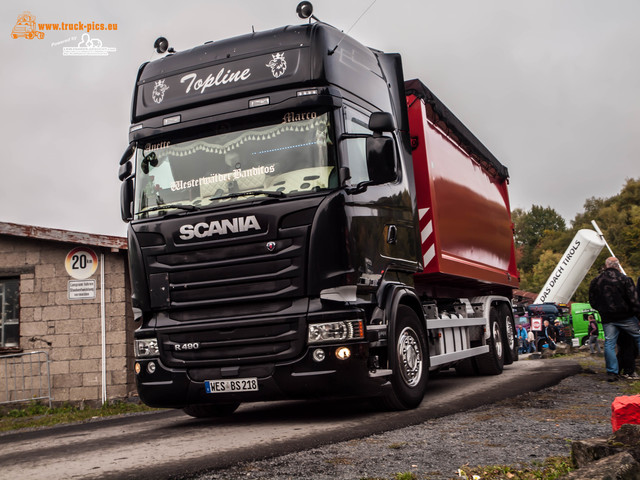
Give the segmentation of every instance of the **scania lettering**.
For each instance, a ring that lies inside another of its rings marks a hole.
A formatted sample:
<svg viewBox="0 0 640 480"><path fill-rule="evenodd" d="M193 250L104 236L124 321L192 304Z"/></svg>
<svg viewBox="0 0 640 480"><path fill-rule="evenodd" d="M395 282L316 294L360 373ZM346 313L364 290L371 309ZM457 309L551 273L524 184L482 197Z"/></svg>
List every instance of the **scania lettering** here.
<svg viewBox="0 0 640 480"><path fill-rule="evenodd" d="M229 219L224 219L220 221L213 221L209 223L199 223L195 225L191 225L187 224L180 227L180 239L185 240L189 240L195 237L200 238L210 237L214 235L226 235L230 233L246 232L250 230L260 230L260 226L255 216L244 217Z"/></svg>
<svg viewBox="0 0 640 480"><path fill-rule="evenodd" d="M404 80L401 55L372 49L324 22L311 22L215 41L181 52L173 52L140 66L133 95L129 145L120 162L121 215L128 224L128 249L135 322L136 382L141 401L151 406L181 408L194 417L231 414L242 402L345 396L370 397L385 408L411 409L422 402L430 373L453 368L463 375L498 374L518 357L511 298L519 283L507 186L508 170L420 80ZM166 39L156 41L160 53L168 50ZM308 19L310 4L305 2L300 15Z"/></svg>

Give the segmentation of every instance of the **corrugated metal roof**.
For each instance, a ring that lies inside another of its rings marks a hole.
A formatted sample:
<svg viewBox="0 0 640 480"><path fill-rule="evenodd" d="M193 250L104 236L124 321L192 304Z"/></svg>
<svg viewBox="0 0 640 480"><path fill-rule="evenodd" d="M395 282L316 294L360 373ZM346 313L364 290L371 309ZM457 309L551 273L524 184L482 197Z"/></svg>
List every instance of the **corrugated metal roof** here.
<svg viewBox="0 0 640 480"><path fill-rule="evenodd" d="M127 250L127 242L125 237L112 236L86 233L36 226L0 222L0 235L5 235L63 242L99 247L114 248Z"/></svg>

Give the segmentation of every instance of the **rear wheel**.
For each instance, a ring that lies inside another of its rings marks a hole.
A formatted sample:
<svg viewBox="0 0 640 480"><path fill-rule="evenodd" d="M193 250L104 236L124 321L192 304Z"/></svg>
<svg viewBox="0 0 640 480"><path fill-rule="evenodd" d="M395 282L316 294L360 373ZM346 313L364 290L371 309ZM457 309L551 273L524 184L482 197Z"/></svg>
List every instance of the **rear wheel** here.
<svg viewBox="0 0 640 480"><path fill-rule="evenodd" d="M508 365L518 360L518 341L516 335L515 322L510 308L506 305L502 305L500 308L500 319L504 326L504 331L506 342L505 357L504 364Z"/></svg>
<svg viewBox="0 0 640 480"><path fill-rule="evenodd" d="M494 307L490 307L489 320L490 338L486 341L491 351L476 358L476 363L478 368L478 372L483 375L495 375L499 374L503 371L504 363L504 346L502 335L502 329L500 325L498 310Z"/></svg>
<svg viewBox="0 0 640 480"><path fill-rule="evenodd" d="M394 349L390 354L390 367L393 373L391 377L392 389L387 395L381 398L383 405L387 408L395 410L402 410L415 408L422 402L427 384L429 366L427 345L423 327L416 314L411 308L401 305L398 309L395 332Z"/></svg>
<svg viewBox="0 0 640 480"><path fill-rule="evenodd" d="M240 402L232 402L234 403L212 404L201 404L189 405L183 408L184 413L196 418L201 418L222 417L230 415L240 406Z"/></svg>

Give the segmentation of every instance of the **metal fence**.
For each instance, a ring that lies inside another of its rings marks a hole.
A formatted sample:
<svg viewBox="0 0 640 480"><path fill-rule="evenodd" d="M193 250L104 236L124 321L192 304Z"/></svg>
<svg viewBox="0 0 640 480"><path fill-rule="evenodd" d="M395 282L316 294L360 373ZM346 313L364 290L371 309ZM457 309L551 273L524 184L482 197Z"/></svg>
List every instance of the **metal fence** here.
<svg viewBox="0 0 640 480"><path fill-rule="evenodd" d="M5 355L0 356L0 404L4 404L46 399L51 407L50 363L48 353L43 351L36 351L17 354Z"/></svg>

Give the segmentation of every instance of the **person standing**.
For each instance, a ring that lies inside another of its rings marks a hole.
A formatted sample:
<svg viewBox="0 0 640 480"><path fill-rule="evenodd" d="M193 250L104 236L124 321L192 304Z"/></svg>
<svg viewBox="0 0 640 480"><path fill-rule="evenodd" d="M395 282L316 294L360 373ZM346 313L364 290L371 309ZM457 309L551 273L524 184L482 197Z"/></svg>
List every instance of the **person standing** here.
<svg viewBox="0 0 640 480"><path fill-rule="evenodd" d="M528 353L532 353L536 351L535 339L535 335L533 331L529 328L527 331L527 339L529 343L529 349Z"/></svg>
<svg viewBox="0 0 640 480"><path fill-rule="evenodd" d="M596 354L594 346L595 345L597 349L597 353L602 353L599 342L598 343L599 329L598 324L593 314L588 314L587 319L589 322L588 330L589 340L589 348L591 354Z"/></svg>
<svg viewBox="0 0 640 480"><path fill-rule="evenodd" d="M554 322L554 327L555 341L558 343L565 343L566 340L564 331L564 327L562 323L558 318Z"/></svg>
<svg viewBox="0 0 640 480"><path fill-rule="evenodd" d="M555 351L556 349L554 329L550 324L549 320L545 319L543 322L543 327L538 337L538 351L541 352L543 351L543 345L547 345L550 350Z"/></svg>
<svg viewBox="0 0 640 480"><path fill-rule="evenodd" d="M519 354L523 354L527 352L529 348L527 337L527 333L523 326L521 325L517 325L518 332L519 348Z"/></svg>
<svg viewBox="0 0 640 480"><path fill-rule="evenodd" d="M640 327L638 319L640 315L640 303L637 290L632 279L623 274L620 270L620 265L618 259L614 257L608 257L605 262L605 270L592 281L589 287L589 303L600 313L605 336L604 352L608 381L616 381L619 373L619 367L615 349L620 331L626 331L640 347Z"/></svg>

